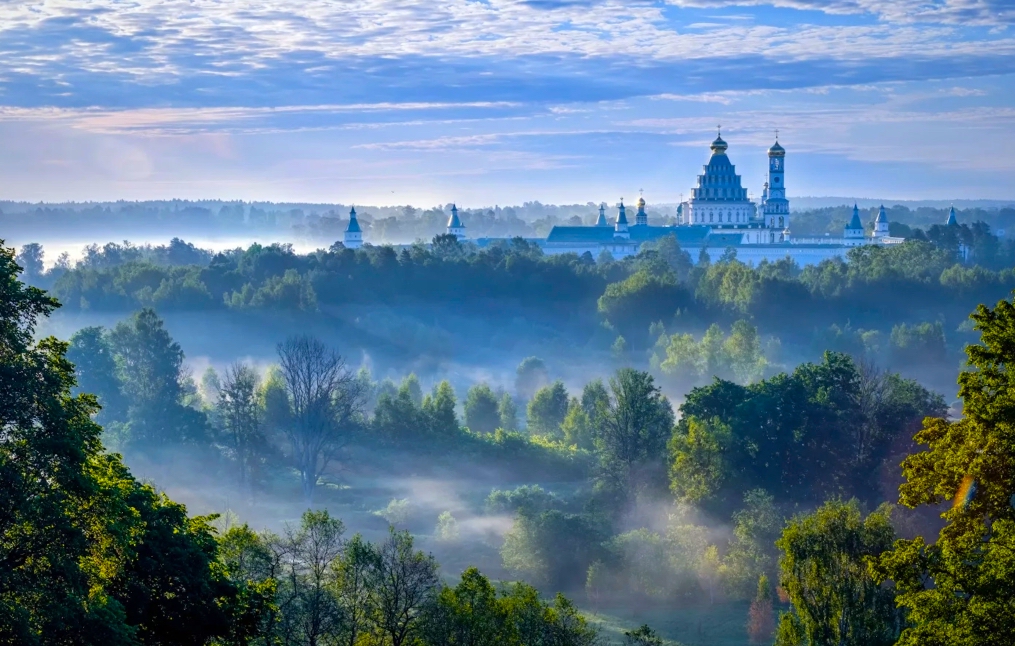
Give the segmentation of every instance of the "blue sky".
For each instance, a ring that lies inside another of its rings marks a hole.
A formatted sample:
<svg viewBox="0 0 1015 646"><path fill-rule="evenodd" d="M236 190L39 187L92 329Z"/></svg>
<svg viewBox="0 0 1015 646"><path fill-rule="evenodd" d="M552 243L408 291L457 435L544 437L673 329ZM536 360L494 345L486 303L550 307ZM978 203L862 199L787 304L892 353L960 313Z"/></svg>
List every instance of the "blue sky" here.
<svg viewBox="0 0 1015 646"><path fill-rule="evenodd" d="M165 198L169 197L428 205L452 201L471 206L539 201L556 203L612 201L644 189L647 201L672 202L689 192L719 122L746 185L760 193L767 149L777 128L787 153L789 195L847 195L902 199L1015 198L1015 0L645 0L84 0L6 1L0 10L0 198L52 201Z"/></svg>

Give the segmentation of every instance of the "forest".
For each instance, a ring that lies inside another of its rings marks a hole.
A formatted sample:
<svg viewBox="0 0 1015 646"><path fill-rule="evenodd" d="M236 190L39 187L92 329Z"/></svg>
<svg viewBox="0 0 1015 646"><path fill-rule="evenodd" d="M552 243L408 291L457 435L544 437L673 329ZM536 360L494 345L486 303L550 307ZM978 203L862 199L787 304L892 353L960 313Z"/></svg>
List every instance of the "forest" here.
<svg viewBox="0 0 1015 646"><path fill-rule="evenodd" d="M1015 248L980 221L957 228L913 225L904 244L855 248L847 258L801 268L788 260L751 267L723 248L692 257L667 237L625 260L572 255L548 256L521 237L482 249L438 233L427 243L345 249L339 242L304 254L283 242L214 252L176 237L166 245L93 244L76 260L47 261L42 243L1 249L0 373L0 644L380 646L494 645L978 645L1015 643L1015 406L1009 365L1015 354Z"/></svg>

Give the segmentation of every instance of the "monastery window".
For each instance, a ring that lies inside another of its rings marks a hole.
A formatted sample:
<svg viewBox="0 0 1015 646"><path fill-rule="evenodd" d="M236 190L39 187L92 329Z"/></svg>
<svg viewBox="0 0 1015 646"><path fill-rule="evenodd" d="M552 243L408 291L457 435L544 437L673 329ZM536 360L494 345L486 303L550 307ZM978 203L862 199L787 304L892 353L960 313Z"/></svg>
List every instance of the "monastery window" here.
<svg viewBox="0 0 1015 646"><path fill-rule="evenodd" d="M713 222L713 215L711 212L709 215L709 221L712 222Z"/></svg>
<svg viewBox="0 0 1015 646"><path fill-rule="evenodd" d="M781 215L779 218L779 225L781 229L784 225L784 219Z"/></svg>

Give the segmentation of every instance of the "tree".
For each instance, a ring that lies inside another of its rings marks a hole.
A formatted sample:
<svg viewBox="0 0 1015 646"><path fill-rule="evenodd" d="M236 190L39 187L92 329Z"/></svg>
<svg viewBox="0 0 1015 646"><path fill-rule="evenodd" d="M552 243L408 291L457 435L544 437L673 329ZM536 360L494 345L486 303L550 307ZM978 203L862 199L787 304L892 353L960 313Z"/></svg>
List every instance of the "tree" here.
<svg viewBox="0 0 1015 646"><path fill-rule="evenodd" d="M290 443L293 458L300 472L303 492L306 500L311 503L318 480L348 440L356 425L364 395L360 383L347 368L344 359L317 339L305 335L291 337L278 346L281 376L286 388L292 421L284 428Z"/></svg>
<svg viewBox="0 0 1015 646"><path fill-rule="evenodd" d="M128 422L124 433L128 446L149 450L185 443L202 442L207 439L207 423L204 414L182 404L183 394L183 352L164 327L164 323L152 309L146 307L126 321L119 323L110 334L110 341L115 353L119 380L128 406Z"/></svg>
<svg viewBox="0 0 1015 646"><path fill-rule="evenodd" d="M474 567L470 567L463 573L459 584L453 588L447 587L440 590L436 597L434 606L427 612L422 633L424 643L433 646L498 646L512 643L508 613L489 580Z"/></svg>
<svg viewBox="0 0 1015 646"><path fill-rule="evenodd" d="M922 537L898 541L892 550L883 555L875 571L880 578L894 580L899 605L907 610L910 623L898 642L901 646L950 644L974 646L1015 642L1015 607L1012 603L1015 574L1015 512L1012 505L1015 478L1015 380L1010 367L1015 356L1015 304L1003 299L992 309L981 304L971 316L980 335L980 343L967 346L968 368L959 375L959 395L963 402L963 417L956 421L928 418L914 440L928 447L904 460L905 483L900 487L900 503L908 507L939 504L952 499L952 506L940 516L946 521L935 543L927 544Z"/></svg>
<svg viewBox="0 0 1015 646"><path fill-rule="evenodd" d="M116 422L126 422L126 406L121 391L121 384L117 375L116 358L105 329L101 327L86 327L77 331L71 338L67 353L67 359L75 365L77 380L77 392L91 393L96 397L101 408L94 420L104 426Z"/></svg>
<svg viewBox="0 0 1015 646"><path fill-rule="evenodd" d="M625 642L625 646L662 646L664 641L646 624L644 624L636 629L624 632Z"/></svg>
<svg viewBox="0 0 1015 646"><path fill-rule="evenodd" d="M749 637L752 644L769 644L775 631L774 613L771 587L766 576L762 575L758 580L757 591L749 609L747 628Z"/></svg>
<svg viewBox="0 0 1015 646"><path fill-rule="evenodd" d="M376 628L384 640L392 646L405 646L414 643L422 628L421 618L425 610L429 607L438 591L439 579L436 562L433 557L413 549L413 540L409 532L400 532L391 528L387 540L379 547L377 567L372 570L370 586L374 591L376 602Z"/></svg>
<svg viewBox="0 0 1015 646"><path fill-rule="evenodd" d="M499 404L495 395L486 383L476 385L469 389L465 403L465 424L471 431L482 433L493 433L500 425Z"/></svg>
<svg viewBox="0 0 1015 646"><path fill-rule="evenodd" d="M670 402L660 391L650 374L627 368L618 371L610 381L611 402L599 411L596 444L600 454L600 471L602 480L615 490L635 494L647 487L654 488L665 484L665 450L667 441L672 432L674 417Z"/></svg>
<svg viewBox="0 0 1015 646"><path fill-rule="evenodd" d="M545 363L537 357L532 356L524 359L517 367L515 384L516 392L523 402L532 398L536 391L549 383L549 378Z"/></svg>
<svg viewBox="0 0 1015 646"><path fill-rule="evenodd" d="M243 363L237 363L226 370L219 392L219 408L221 412L224 429L235 453L241 490L248 491L250 470L259 445L263 442L261 427L263 414L257 398L259 383L258 375L252 367Z"/></svg>
<svg viewBox="0 0 1015 646"><path fill-rule="evenodd" d="M855 644L892 646L898 640L904 617L895 604L895 591L878 583L871 575L867 564L890 548L895 537L890 518L890 507L884 506L864 518L856 499L846 502L828 501L812 514L798 516L789 523L776 543L783 555L780 562L780 585L786 592L792 605L792 611L781 614L776 646L823 646L827 644Z"/></svg>
<svg viewBox="0 0 1015 646"><path fill-rule="evenodd" d="M775 558L774 547L784 520L775 507L773 497L762 489L748 491L744 496L744 507L733 514L733 536L722 567L723 583L728 593L735 598L749 598L759 578L774 573L772 568Z"/></svg>
<svg viewBox="0 0 1015 646"><path fill-rule="evenodd" d="M22 269L26 282L33 283L37 282L43 275L45 270L44 263L44 251L42 245L38 243L29 243L22 246L15 260Z"/></svg>
<svg viewBox="0 0 1015 646"><path fill-rule="evenodd" d="M567 413L569 401L568 394L562 382L557 381L550 385L537 390L527 406L527 425L530 434L553 436L560 436L560 427Z"/></svg>
<svg viewBox="0 0 1015 646"><path fill-rule="evenodd" d="M280 630L287 643L313 644L329 643L345 631L344 613L334 592L338 584L337 577L338 572L334 565L342 554L344 526L341 521L330 516L326 510L318 511L307 510L302 516L298 527L287 526L282 536L274 538L271 543L275 558L280 562L279 585Z"/></svg>
<svg viewBox="0 0 1015 646"><path fill-rule="evenodd" d="M379 567L379 555L375 547L357 534L346 545L341 555L332 565L335 571L333 589L343 613L345 639L343 643L347 646L357 646L362 635L368 633L376 610L373 592L370 587L371 573Z"/></svg>
<svg viewBox="0 0 1015 646"><path fill-rule="evenodd" d="M517 407L514 401L508 393L504 393L499 403L498 410L500 428L506 431L513 431L517 430Z"/></svg>
<svg viewBox="0 0 1015 646"><path fill-rule="evenodd" d="M90 417L98 410L94 396L70 394L75 385L73 365L64 358L68 345L51 338L32 341L37 321L57 308L56 300L18 281L13 251L3 247L0 251L0 423L4 429L0 436L0 511L0 640L13 644L101 644L105 646L158 646L164 644L202 644L227 633L228 609L235 607L236 592L217 566L217 547L205 518L187 518L185 509L133 479L117 455L104 454L99 439L101 429Z"/></svg>
<svg viewBox="0 0 1015 646"><path fill-rule="evenodd" d="M566 415L560 427L565 441L569 444L591 451L594 447L595 432L592 423L581 404L576 398L572 398Z"/></svg>
<svg viewBox="0 0 1015 646"><path fill-rule="evenodd" d="M438 436L454 435L459 429L458 419L455 410L457 402L453 388L448 380L443 380L435 386L431 394L426 396L423 401L422 410L432 433Z"/></svg>

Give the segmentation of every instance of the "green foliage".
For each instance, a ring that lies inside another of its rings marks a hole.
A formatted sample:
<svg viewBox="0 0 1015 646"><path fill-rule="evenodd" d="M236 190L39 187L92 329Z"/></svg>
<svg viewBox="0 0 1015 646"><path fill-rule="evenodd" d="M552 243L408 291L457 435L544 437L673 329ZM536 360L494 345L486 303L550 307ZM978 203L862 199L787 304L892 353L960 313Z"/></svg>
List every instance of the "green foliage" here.
<svg viewBox="0 0 1015 646"><path fill-rule="evenodd" d="M537 515L547 510L559 507L561 503L560 499L552 493L548 492L538 485L523 485L511 490L502 490L494 489L487 498L485 504L486 511L491 514L511 513L509 514L522 513L528 515Z"/></svg>
<svg viewBox="0 0 1015 646"><path fill-rule="evenodd" d="M569 401L568 394L562 381L557 381L552 384L537 390L527 406L527 425L529 433L554 437L561 437L561 426L567 414Z"/></svg>
<svg viewBox="0 0 1015 646"><path fill-rule="evenodd" d="M490 387L484 383L479 383L469 389L464 406L465 418L465 424L470 430L480 433L493 433L500 425L499 401Z"/></svg>
<svg viewBox="0 0 1015 646"><path fill-rule="evenodd" d="M692 301L692 296L686 288L678 283L672 274L657 275L640 269L622 281L608 285L598 301L598 309L605 319L627 339L637 347L645 340L646 321L669 320L677 310L688 306Z"/></svg>
<svg viewBox="0 0 1015 646"><path fill-rule="evenodd" d="M443 588L437 596L434 608L427 616L422 633L422 643L427 646L552 646L592 646L600 644L598 632L588 624L567 599L558 595L552 604L543 603L535 589L523 584L514 584L497 593L489 581L474 567L463 572L458 586Z"/></svg>
<svg viewBox="0 0 1015 646"><path fill-rule="evenodd" d="M914 382L859 365L843 354L826 353L821 364L800 364L792 374L782 374L746 387L722 380L691 391L681 408L682 415L670 444L670 488L682 499L729 513L740 492L760 487L771 493L777 502L814 502L815 498L846 494L873 501L881 495L870 475L897 459L892 447L908 437L914 424L927 415L943 414L945 408L942 400Z"/></svg>
<svg viewBox="0 0 1015 646"><path fill-rule="evenodd" d="M818 646L828 644L863 644L889 646L896 643L903 624L902 612L895 605L895 591L874 581L867 564L890 548L895 537L890 518L890 508L883 507L864 518L856 500L848 502L829 501L812 514L796 517L787 525L777 543L782 552L780 584L789 597L793 610L782 614L776 642L778 646Z"/></svg>
<svg viewBox="0 0 1015 646"><path fill-rule="evenodd" d="M537 357L531 356L522 360L516 370L516 380L515 384L516 392L523 401L531 399L535 392L549 383L549 378L545 363Z"/></svg>
<svg viewBox="0 0 1015 646"><path fill-rule="evenodd" d="M517 406L514 401L508 393L504 393L498 405L499 428L509 432L517 430Z"/></svg>
<svg viewBox="0 0 1015 646"><path fill-rule="evenodd" d="M595 421L598 430L595 440L600 459L600 482L609 489L627 496L633 496L645 491L665 490L665 446L673 430L674 415L669 401L661 392L648 373L626 368L618 371L610 381L610 398L605 402L599 398Z"/></svg>
<svg viewBox="0 0 1015 646"><path fill-rule="evenodd" d="M39 290L21 284L11 249L1 248L0 255L0 412L4 427L0 447L0 556L0 640L24 645L62 643L116 645L202 643L225 632L237 592L217 565L217 547L205 518L188 519L183 508L132 478L117 456L103 454L99 438L102 429L89 418L97 409L94 396L70 394L75 385L73 365L64 357L68 346L51 338L32 341L38 319L47 316L58 304Z"/></svg>
<svg viewBox="0 0 1015 646"><path fill-rule="evenodd" d="M103 327L84 327L71 337L66 358L74 364L77 378L77 392L90 393L94 395L102 409L95 417L97 423L104 425L126 421L126 401L121 392L121 384L117 371L116 357L108 335Z"/></svg>
<svg viewBox="0 0 1015 646"><path fill-rule="evenodd" d="M725 335L717 324L711 325L700 340L696 342L691 334L677 334L660 338L653 356L653 365L657 365L663 374L682 384L692 385L714 377L733 379L739 383L749 383L760 379L767 365L757 329L745 320L738 320L733 324L729 337Z"/></svg>
<svg viewBox="0 0 1015 646"><path fill-rule="evenodd" d="M879 577L893 580L901 607L907 610L911 625L903 632L899 645L934 644L988 645L1015 641L1015 609L1012 604L1012 583L1015 579L1015 511L1012 494L1015 488L1015 443L1012 430L1015 426L1015 385L1010 367L1015 353L1015 304L1003 299L992 309L981 305L971 317L982 339L966 349L970 366L959 375L959 394L963 402L963 416L960 420L927 419L915 439L927 448L907 458L902 466L906 480L900 489L900 502L906 506L937 505L952 499L952 507L942 514L945 524L936 541L929 544L922 537L898 541L890 552L883 555L875 570Z"/></svg>
<svg viewBox="0 0 1015 646"><path fill-rule="evenodd" d="M422 411L431 432L440 435L456 434L459 428L457 416L455 412L456 402L455 394L451 385L446 379L435 386L432 393L423 398Z"/></svg>
<svg viewBox="0 0 1015 646"><path fill-rule="evenodd" d="M644 624L636 629L624 632L626 646L662 646L664 641L646 624Z"/></svg>
<svg viewBox="0 0 1015 646"><path fill-rule="evenodd" d="M454 543L458 541L460 537L460 532L457 521L450 511L444 511L438 517L437 523L434 532L434 536L435 540L445 543Z"/></svg>
<svg viewBox="0 0 1015 646"><path fill-rule="evenodd" d="M891 346L891 358L893 365L906 366L923 366L943 363L946 357L945 337L941 323L925 323L914 325L899 324L893 327L890 338Z"/></svg>
<svg viewBox="0 0 1015 646"><path fill-rule="evenodd" d="M185 405L182 367L184 355L178 343L172 340L162 321L152 309L145 308L115 327L110 334L110 343L113 349L122 392L127 404L127 420L122 432L124 446L146 451L179 444L207 442L208 433L207 422L204 414Z"/></svg>
<svg viewBox="0 0 1015 646"><path fill-rule="evenodd" d="M537 514L520 511L511 530L507 533L500 552L505 567L511 571L523 575L532 582L555 589L571 589L585 583L585 573L590 564L601 556L602 532L596 523L586 515L568 514L555 510L549 510Z"/></svg>

